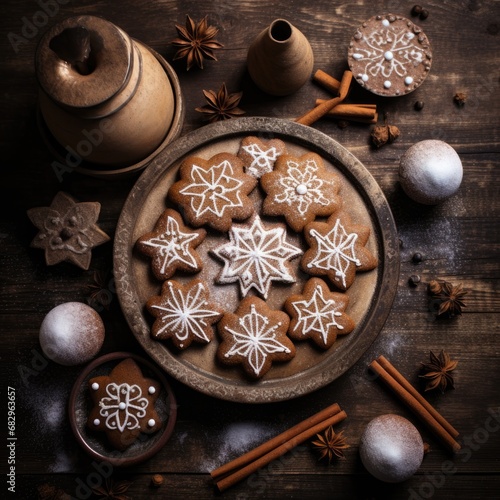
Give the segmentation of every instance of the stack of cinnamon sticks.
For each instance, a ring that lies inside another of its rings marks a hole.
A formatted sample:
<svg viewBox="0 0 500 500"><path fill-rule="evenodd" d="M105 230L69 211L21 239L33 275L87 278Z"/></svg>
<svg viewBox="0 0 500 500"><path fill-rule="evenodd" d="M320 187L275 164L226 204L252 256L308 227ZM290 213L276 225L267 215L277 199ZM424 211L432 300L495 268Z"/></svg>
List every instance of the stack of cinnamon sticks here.
<svg viewBox="0 0 500 500"><path fill-rule="evenodd" d="M380 356L370 363L369 367L374 373L378 375L381 381L388 386L395 395L412 411L447 449L452 452L457 452L462 447L456 440L459 433L408 381L384 356Z"/></svg>
<svg viewBox="0 0 500 500"><path fill-rule="evenodd" d="M338 404L333 404L254 449L243 455L211 472L212 477L219 491L223 491L260 469L298 445L313 437L318 433L344 420L347 416L345 411L341 410Z"/></svg>
<svg viewBox="0 0 500 500"><path fill-rule="evenodd" d="M375 104L348 104L344 102L348 95L353 77L351 71L345 71L341 81L339 81L322 70L317 70L313 76L313 80L335 95L337 96L327 100L317 99L315 103L315 107L300 117L296 119L296 122L306 125L311 125L323 116L327 116L332 118L365 123L376 123L378 119L377 109Z"/></svg>

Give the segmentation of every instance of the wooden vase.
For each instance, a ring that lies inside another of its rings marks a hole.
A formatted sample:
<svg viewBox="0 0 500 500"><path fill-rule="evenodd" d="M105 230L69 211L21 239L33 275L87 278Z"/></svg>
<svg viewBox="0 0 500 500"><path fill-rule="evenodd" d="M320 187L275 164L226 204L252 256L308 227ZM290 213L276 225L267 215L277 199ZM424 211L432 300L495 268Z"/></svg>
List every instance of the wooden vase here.
<svg viewBox="0 0 500 500"><path fill-rule="evenodd" d="M38 45L35 61L39 90L39 105L44 122L55 140L75 157L85 161L116 168L133 164L142 160L158 148L166 136L173 121L175 110L175 99L171 83L163 67L150 49L140 42L133 40L122 30L106 20L92 16L79 16L67 19L56 25L45 34Z"/></svg>
<svg viewBox="0 0 500 500"><path fill-rule="evenodd" d="M287 21L283 19L276 19L255 38L248 51L247 62L248 71L253 81L261 90L272 95L281 96L290 94L301 88L311 75L314 61L312 49L304 34Z"/></svg>

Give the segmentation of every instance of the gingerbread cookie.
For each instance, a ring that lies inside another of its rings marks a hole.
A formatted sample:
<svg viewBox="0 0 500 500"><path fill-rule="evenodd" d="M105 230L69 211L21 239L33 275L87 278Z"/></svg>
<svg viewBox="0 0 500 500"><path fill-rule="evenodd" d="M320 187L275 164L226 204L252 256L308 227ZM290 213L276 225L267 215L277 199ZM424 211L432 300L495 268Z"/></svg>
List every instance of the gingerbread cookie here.
<svg viewBox="0 0 500 500"><path fill-rule="evenodd" d="M235 313L225 313L217 326L222 341L217 350L217 359L222 363L228 365L241 365L248 376L255 379L263 377L269 370L274 362L282 362L291 360L295 355L296 351L295 346L287 336L287 332L289 325L289 317L283 312L270 309L263 300L256 297L247 297L241 301Z"/></svg>
<svg viewBox="0 0 500 500"><path fill-rule="evenodd" d="M127 358L114 367L109 375L96 377L89 380L88 385L93 406L89 414L87 425L90 429L105 432L110 443L116 450L122 451L129 447L142 433L151 434L159 430L162 426L162 422L155 408L155 403L161 391L161 384L156 380L144 377L139 366L133 359Z"/></svg>
<svg viewBox="0 0 500 500"><path fill-rule="evenodd" d="M258 179L264 174L272 171L275 163L279 156L286 153L286 147L284 142L279 139L272 139L268 141L262 141L255 136L250 136L243 139L239 148L238 157L243 161L245 172L250 175Z"/></svg>
<svg viewBox="0 0 500 500"><path fill-rule="evenodd" d="M216 248L212 252L224 262L224 267L216 280L218 284L239 283L241 294L244 298L252 287L263 297L267 298L272 281L291 283L296 282L289 261L303 253L301 249L291 244L286 241L286 229L282 224L264 225L259 215L254 215L248 223L244 224L233 225L229 232L230 241Z"/></svg>
<svg viewBox="0 0 500 500"><path fill-rule="evenodd" d="M352 223L348 214L342 211L333 215L325 222L313 222L307 225L304 230L304 235L310 247L305 253L301 261L301 268L308 274L316 276L327 276L338 289L345 291L351 286L358 271L367 271L375 268L379 261L365 246L369 238L370 232L369 227Z"/></svg>
<svg viewBox="0 0 500 500"><path fill-rule="evenodd" d="M34 248L39 248L45 250L45 260L47 265L53 265L65 261L72 263L85 270L89 269L91 258L91 252L93 248L110 240L109 236L97 226L97 222L101 206L99 202L78 202L65 192L59 192L52 201L50 207L40 207L29 209L27 213L29 218L39 231L30 245Z"/></svg>
<svg viewBox="0 0 500 500"><path fill-rule="evenodd" d="M177 348L182 350L187 348L192 342L207 343L211 341L213 337L212 325L222 317L222 310L207 299L209 294L207 284L200 280L194 280L185 285L172 280L164 283L162 287L161 295L150 298L147 302L146 306L148 310L156 319L151 330L152 337L159 340L170 339Z"/></svg>
<svg viewBox="0 0 500 500"><path fill-rule="evenodd" d="M299 158L289 155L283 155L279 157L272 172L264 174L261 179L261 186L267 194L262 209L264 214L275 216L283 215L289 226L296 232L301 232L305 225L313 221L316 216L329 216L339 208L341 201L338 193L340 186L340 180L336 174L326 169L320 156L314 153L307 153Z"/></svg>
<svg viewBox="0 0 500 500"><path fill-rule="evenodd" d="M284 306L286 311L290 316L291 320L288 334L292 339L297 340L312 339L316 345L325 350L331 347L336 340L338 335L344 335L350 333L355 327L354 321L344 312L348 304L349 299L347 295L343 293L331 292L327 284L321 278L312 278L305 284L302 294L291 295L286 301Z"/></svg>
<svg viewBox="0 0 500 500"><path fill-rule="evenodd" d="M254 211L254 206L248 195L257 184L257 180L243 172L243 163L237 156L227 153L220 153L207 160L192 156L184 160L180 167L180 180L172 185L168 194L171 200L180 206L184 212L185 219L192 226L199 227L206 224L219 231L228 231L231 226L233 220L246 220Z"/></svg>
<svg viewBox="0 0 500 500"><path fill-rule="evenodd" d="M429 73L432 61L432 53L429 41L422 29L409 20L401 16L392 14L385 14L372 17L357 29L350 43L348 51L348 63L355 79L362 86L375 94L385 96L394 96L403 95L411 92L421 85Z"/></svg>
<svg viewBox="0 0 500 500"><path fill-rule="evenodd" d="M152 258L151 268L156 278L162 281L169 279L177 270L193 273L200 271L203 265L202 261L195 249L205 239L206 233L205 229L192 230L184 225L181 215L173 209L167 209L160 217L156 223L153 231L142 236L136 242L137 249L142 253Z"/></svg>

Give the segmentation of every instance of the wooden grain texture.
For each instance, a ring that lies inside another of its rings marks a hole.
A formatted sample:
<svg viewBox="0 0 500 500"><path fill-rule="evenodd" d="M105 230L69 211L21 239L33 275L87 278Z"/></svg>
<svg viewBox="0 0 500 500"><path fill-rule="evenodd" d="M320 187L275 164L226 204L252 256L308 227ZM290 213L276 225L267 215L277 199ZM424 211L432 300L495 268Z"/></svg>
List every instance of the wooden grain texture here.
<svg viewBox="0 0 500 500"><path fill-rule="evenodd" d="M343 144L364 164L382 188L392 210L400 238L401 267L397 294L388 320L376 341L353 368L325 388L291 401L264 405L248 405L216 400L171 380L178 402L178 420L172 438L158 455L128 471L113 470L113 478L132 480L129 498L334 499L481 499L500 498L499 454L500 428L492 416L500 414L500 394L497 383L500 373L500 195L500 66L499 62L500 2L493 0L430 1L425 4L430 16L419 23L431 41L434 57L428 80L413 93L394 99L377 97L354 85L349 101L376 104L380 116L401 129L397 142L375 150L370 144L368 125L351 124L342 130L330 117L319 120L314 127ZM414 1L340 2L322 0L230 1L157 0L146 2L46 1L50 14L43 17L42 2L4 0L0 18L0 204L0 370L2 407L6 413L7 387L16 390L16 498L37 498L37 486L47 482L64 490L74 498L90 498L87 488L104 480L73 438L66 414L67 398L81 367L61 367L44 359L38 341L39 326L48 310L64 301L88 301L96 270L103 275L111 304L99 310L107 330L102 353L123 350L142 352L122 315L112 280L112 243L94 249L90 271L85 272L68 264L46 267L41 251L29 247L36 231L25 214L28 208L48 205L58 190L65 190L81 201L99 201L102 206L99 225L113 237L120 212L135 177L109 182L68 173L60 182L51 166L53 159L41 139L36 124L37 87L33 64L36 44L47 27L71 15L90 14L105 17L162 54L176 69L186 101L185 134L204 125L195 107L204 105L203 89L217 90L224 81L230 92L244 91L241 106L248 115L293 119L310 109L316 100L332 97L312 80L293 95L279 98L269 96L255 88L246 71L246 53L253 38L276 18L286 18L309 38L315 57L314 70L321 69L339 79L346 68L346 49L357 26L373 15L390 11L409 17ZM350 445L345 459L329 466L319 461L307 443L221 495L215 492L208 472L239 455L336 401L349 416L336 430L344 430ZM366 369L369 362L382 353L414 384L420 388L419 364L443 348L458 362L455 390L424 395L461 433L463 451L453 458ZM383 484L369 476L360 462L358 448L362 430L373 417L387 413L399 413L414 422L432 448L415 477L400 485ZM457 150L464 165L464 179L458 194L437 207L422 207L407 198L398 183L398 159L413 143L430 138L445 140ZM209 22L221 28L218 38L225 46L204 69L185 71L185 61L171 62L176 49L169 43L176 35L175 23L183 24L187 13L197 20L208 14ZM435 318L425 286L433 278L462 284L469 291L463 316L449 320ZM149 486L152 473L163 473L166 482L158 490ZM456 92L467 92L468 100L462 108L452 101ZM0 471L9 471L3 442ZM414 288L407 283L411 275L419 275L422 281ZM35 20L40 25L27 34L26 23ZM411 258L417 251L424 257L418 265ZM413 109L416 100L425 102L421 112Z"/></svg>

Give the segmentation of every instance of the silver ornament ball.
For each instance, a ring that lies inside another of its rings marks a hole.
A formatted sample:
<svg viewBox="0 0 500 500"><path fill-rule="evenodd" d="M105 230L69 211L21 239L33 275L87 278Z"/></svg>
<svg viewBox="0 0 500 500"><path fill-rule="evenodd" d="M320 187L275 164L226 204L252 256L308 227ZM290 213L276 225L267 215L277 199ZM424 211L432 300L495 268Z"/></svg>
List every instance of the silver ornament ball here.
<svg viewBox="0 0 500 500"><path fill-rule="evenodd" d="M46 357L59 364L69 366L85 363L94 357L100 350L104 341L105 332L104 325L100 316L94 309L84 303L76 302L67 302L54 307L45 317L39 330L39 339L42 350Z"/></svg>
<svg viewBox="0 0 500 500"><path fill-rule="evenodd" d="M386 414L375 418L369 422L362 435L359 450L361 459L363 464L370 474L382 481L390 483L399 483L411 477L420 467L424 454L424 445L420 434L414 425L406 419L400 416L392 414Z"/></svg>
<svg viewBox="0 0 500 500"><path fill-rule="evenodd" d="M404 191L410 198L419 203L429 205L434 205L442 202L457 192L461 184L463 175L463 169L461 161L455 150L448 144L439 140L424 140L413 145L401 156L399 168L399 180Z"/></svg>

